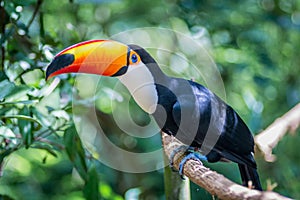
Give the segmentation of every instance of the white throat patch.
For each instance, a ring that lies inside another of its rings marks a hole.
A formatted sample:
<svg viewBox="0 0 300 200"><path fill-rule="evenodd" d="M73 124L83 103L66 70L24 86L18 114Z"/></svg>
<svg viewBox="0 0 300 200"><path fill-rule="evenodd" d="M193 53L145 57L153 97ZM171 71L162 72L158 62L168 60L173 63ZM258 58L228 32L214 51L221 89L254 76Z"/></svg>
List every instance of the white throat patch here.
<svg viewBox="0 0 300 200"><path fill-rule="evenodd" d="M125 86L129 91L139 106L146 112L150 114L152 114L156 109L156 108L158 101L158 95L156 89L155 82L154 84L154 79L151 73L144 63L141 62L137 65L129 65L126 73L120 76L118 76L118 78Z"/></svg>

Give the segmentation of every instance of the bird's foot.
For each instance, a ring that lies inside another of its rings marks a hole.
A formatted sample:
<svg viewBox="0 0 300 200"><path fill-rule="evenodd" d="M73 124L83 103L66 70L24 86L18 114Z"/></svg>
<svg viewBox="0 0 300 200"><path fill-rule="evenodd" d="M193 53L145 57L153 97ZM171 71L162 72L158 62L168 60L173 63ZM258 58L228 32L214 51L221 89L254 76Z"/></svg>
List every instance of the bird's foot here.
<svg viewBox="0 0 300 200"><path fill-rule="evenodd" d="M173 172L177 172L177 171L174 167L174 161L173 163L176 154L180 152L184 152L188 151L189 147L190 146L187 146L183 145L179 147L172 151L170 155L170 168L171 168Z"/></svg>
<svg viewBox="0 0 300 200"><path fill-rule="evenodd" d="M173 164L173 160L176 154L182 151L185 151L187 155L182 159L179 165L179 174L183 180L184 178L184 173L183 175L184 166L187 161L191 159L198 161L207 161L207 157L206 156L201 154L198 150L198 148L187 146L180 146L180 147L176 149L171 153L170 158L170 166L173 171L176 171Z"/></svg>
<svg viewBox="0 0 300 200"><path fill-rule="evenodd" d="M199 152L195 151L195 148L192 147L187 150L187 152L188 154L182 159L179 165L179 173L182 179L184 179L184 173L183 175L184 166L187 161L191 159L201 162L203 161L207 161L207 157L204 155L203 155Z"/></svg>

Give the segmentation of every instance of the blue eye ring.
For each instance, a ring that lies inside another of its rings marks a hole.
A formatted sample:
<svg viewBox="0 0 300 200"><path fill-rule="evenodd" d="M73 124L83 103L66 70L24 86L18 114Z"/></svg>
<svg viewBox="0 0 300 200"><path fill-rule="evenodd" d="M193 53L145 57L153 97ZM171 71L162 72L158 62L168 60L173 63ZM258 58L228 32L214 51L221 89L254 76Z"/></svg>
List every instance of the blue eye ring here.
<svg viewBox="0 0 300 200"><path fill-rule="evenodd" d="M131 59L132 63L136 63L138 60L138 58L136 54L132 54Z"/></svg>

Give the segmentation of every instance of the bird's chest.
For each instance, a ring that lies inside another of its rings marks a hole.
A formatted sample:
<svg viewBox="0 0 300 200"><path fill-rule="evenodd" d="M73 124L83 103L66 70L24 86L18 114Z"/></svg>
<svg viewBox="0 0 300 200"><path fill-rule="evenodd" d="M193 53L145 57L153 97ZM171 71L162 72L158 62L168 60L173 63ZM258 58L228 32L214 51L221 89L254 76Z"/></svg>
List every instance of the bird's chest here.
<svg viewBox="0 0 300 200"><path fill-rule="evenodd" d="M154 118L161 130L170 135L174 135L177 133L178 129L178 127L173 117L173 107L176 101L176 99L169 95L161 95L159 98L158 104L154 113L152 114Z"/></svg>

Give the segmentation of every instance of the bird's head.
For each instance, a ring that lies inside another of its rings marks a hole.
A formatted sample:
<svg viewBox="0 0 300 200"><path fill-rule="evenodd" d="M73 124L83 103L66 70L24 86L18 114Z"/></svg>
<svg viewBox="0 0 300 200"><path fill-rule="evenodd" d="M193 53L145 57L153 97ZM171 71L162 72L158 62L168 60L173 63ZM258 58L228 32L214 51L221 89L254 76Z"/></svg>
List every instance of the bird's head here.
<svg viewBox="0 0 300 200"><path fill-rule="evenodd" d="M116 77L125 85L133 97L143 110L149 113L153 113L156 107L158 101L157 92L155 88L155 78L160 73L160 77L164 76L153 58L142 48L136 45L127 45L111 40L92 40L76 44L65 49L56 55L53 60L48 66L46 72L46 79L48 79L59 74L72 73L85 73Z"/></svg>

